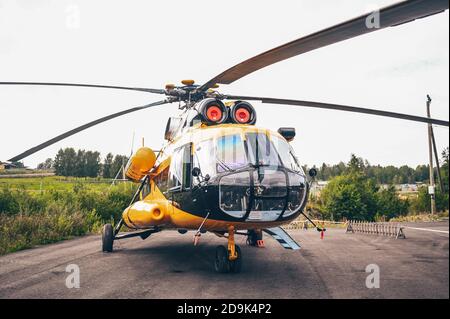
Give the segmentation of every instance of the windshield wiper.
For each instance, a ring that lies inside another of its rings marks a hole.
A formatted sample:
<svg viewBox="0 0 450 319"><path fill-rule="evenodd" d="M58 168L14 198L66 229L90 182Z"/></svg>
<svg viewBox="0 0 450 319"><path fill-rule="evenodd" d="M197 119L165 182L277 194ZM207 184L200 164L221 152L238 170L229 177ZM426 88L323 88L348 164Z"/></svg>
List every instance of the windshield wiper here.
<svg viewBox="0 0 450 319"><path fill-rule="evenodd" d="M222 160L218 157L216 155L216 159L217 161L222 167L224 169L227 171L235 171L230 167Z"/></svg>

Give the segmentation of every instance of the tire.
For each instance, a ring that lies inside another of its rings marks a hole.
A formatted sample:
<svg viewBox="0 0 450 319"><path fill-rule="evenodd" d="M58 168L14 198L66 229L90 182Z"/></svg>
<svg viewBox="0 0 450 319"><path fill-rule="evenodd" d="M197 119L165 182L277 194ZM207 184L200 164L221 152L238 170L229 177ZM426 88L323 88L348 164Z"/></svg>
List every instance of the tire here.
<svg viewBox="0 0 450 319"><path fill-rule="evenodd" d="M225 273L229 272L230 268L229 266L228 253L227 249L223 246L217 246L216 250L215 263L214 262L215 271L219 273Z"/></svg>
<svg viewBox="0 0 450 319"><path fill-rule="evenodd" d="M230 272L234 273L238 273L241 271L242 265L242 255L240 247L237 245L235 245L235 249L238 256L236 260L232 261L229 261Z"/></svg>
<svg viewBox="0 0 450 319"><path fill-rule="evenodd" d="M112 252L113 250L114 235L114 231L112 225L110 224L106 224L103 226L102 233L102 251L105 252Z"/></svg>

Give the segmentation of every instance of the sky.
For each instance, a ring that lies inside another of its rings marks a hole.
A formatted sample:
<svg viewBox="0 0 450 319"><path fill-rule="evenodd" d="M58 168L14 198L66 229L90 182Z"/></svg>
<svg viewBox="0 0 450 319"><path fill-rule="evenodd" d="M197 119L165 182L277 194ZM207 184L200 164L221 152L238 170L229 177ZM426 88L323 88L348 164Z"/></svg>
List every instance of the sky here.
<svg viewBox="0 0 450 319"><path fill-rule="evenodd" d="M268 1L263 0L191 1L99 0L95 1L45 0L0 0L0 81L24 81L65 82L162 88L168 83L180 84L181 79L194 79L200 84L239 62L274 47L332 25L396 2L391 0L336 0ZM219 90L223 93L309 100L373 108L422 116L426 116L426 94L432 97L432 117L449 120L449 16L447 12L393 28L386 29L319 49L281 62L253 73L230 85L222 85ZM348 161L352 153L367 159L371 164L416 166L428 162L427 124L360 114L253 102L259 118L256 125L276 130L280 127L293 126L298 131L293 145L299 159L308 166ZM110 113L159 100L160 96L146 93L104 89L0 86L0 161L4 161L31 147L70 129ZM109 152L128 155L133 144L135 150L143 138L146 146L157 148L163 145L167 118L178 114L177 104L160 106L124 116L96 126L57 143L24 159L25 165L34 167L64 147L100 151L103 157ZM450 144L448 128L435 126L435 135L439 151Z"/></svg>

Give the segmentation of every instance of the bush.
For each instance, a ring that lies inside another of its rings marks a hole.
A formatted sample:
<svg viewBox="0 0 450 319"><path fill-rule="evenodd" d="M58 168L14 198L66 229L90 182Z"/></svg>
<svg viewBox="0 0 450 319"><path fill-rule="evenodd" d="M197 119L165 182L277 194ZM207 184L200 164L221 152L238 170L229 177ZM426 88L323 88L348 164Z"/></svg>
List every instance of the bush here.
<svg viewBox="0 0 450 319"><path fill-rule="evenodd" d="M0 255L40 244L49 243L68 238L98 231L103 223L119 219L123 211L128 205L134 190L129 188L114 187L107 191L99 192L86 189L81 185L75 184L72 190L51 190L40 193L28 192L24 189L12 190L6 188L0 189Z"/></svg>
<svg viewBox="0 0 450 319"><path fill-rule="evenodd" d="M39 214L39 218L32 214L22 214L12 215L0 214L0 255L22 249L32 247L36 245L50 243L76 236L85 235L83 234L98 231L103 223L94 210L89 212L74 210L74 207L61 207L54 203L47 207L44 211Z"/></svg>
<svg viewBox="0 0 450 319"><path fill-rule="evenodd" d="M377 206L377 213L375 219L379 220L383 218L389 219L400 216L404 216L408 213L409 205L409 201L400 199L397 194L394 186L390 186L389 188L381 190L376 194Z"/></svg>
<svg viewBox="0 0 450 319"><path fill-rule="evenodd" d="M344 175L333 178L327 185L322 192L319 201L320 209L328 219L341 220L345 219L350 220L366 220L371 221L383 219L388 219L399 216L408 214L409 202L399 199L393 186L380 190L377 186L374 179L369 178L357 172L353 172L347 175Z"/></svg>
<svg viewBox="0 0 450 319"><path fill-rule="evenodd" d="M373 181L364 177L363 175L356 173L339 176L332 179L324 189L321 194L320 199L322 209L328 216L326 217L335 220L350 219L373 220L376 213L376 193L378 189Z"/></svg>
<svg viewBox="0 0 450 319"><path fill-rule="evenodd" d="M427 187L422 187L419 189L418 198L411 200L411 207L410 211L412 214L423 213L431 213L431 202ZM436 208L438 212L445 211L449 209L449 197L448 193L443 193L438 189L436 189Z"/></svg>

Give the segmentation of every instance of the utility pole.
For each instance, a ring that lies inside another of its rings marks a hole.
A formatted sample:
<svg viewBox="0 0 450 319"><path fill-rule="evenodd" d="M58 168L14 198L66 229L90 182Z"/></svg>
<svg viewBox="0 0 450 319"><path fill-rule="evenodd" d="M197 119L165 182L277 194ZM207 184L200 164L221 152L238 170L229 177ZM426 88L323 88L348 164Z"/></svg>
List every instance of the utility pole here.
<svg viewBox="0 0 450 319"><path fill-rule="evenodd" d="M430 193L431 203L431 214L435 214L436 210L435 191L434 173L433 162L433 142L432 138L433 136L432 131L432 127L431 123L428 123L428 131L429 153L429 178L430 184L428 190L429 195ZM430 108L431 102L431 98L428 94L427 97L427 114L428 118L431 118Z"/></svg>

